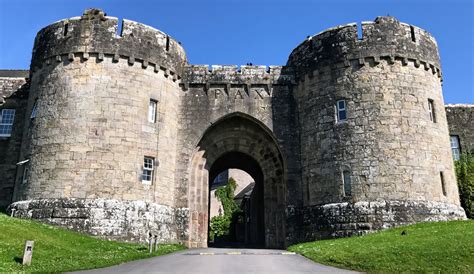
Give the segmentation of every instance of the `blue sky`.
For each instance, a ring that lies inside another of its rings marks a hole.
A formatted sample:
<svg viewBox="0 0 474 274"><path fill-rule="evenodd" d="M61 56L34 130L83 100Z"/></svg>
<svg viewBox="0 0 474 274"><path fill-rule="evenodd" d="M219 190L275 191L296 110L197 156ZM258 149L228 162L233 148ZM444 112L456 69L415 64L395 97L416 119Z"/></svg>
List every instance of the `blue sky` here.
<svg viewBox="0 0 474 274"><path fill-rule="evenodd" d="M43 27L60 19L81 15L84 9L91 7L102 8L108 15L138 21L162 30L183 44L190 62L194 64L244 64L249 62L264 65L281 65L285 64L290 52L309 35L315 34L329 27L354 22L369 21L380 15L393 15L401 21L424 28L434 35L439 45L444 78L443 89L446 103L474 103L473 70L474 61L473 34L474 16L472 0L336 0L329 1L289 0L190 0L166 1L84 0L80 1L64 0L0 0L0 69L28 69L35 33Z"/></svg>

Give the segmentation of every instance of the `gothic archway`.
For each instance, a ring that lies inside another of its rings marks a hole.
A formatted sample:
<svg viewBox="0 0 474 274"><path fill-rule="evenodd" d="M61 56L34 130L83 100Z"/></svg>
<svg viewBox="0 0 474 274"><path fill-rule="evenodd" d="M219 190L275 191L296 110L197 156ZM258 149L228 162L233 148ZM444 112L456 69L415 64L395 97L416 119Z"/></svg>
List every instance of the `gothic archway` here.
<svg viewBox="0 0 474 274"><path fill-rule="evenodd" d="M252 236L257 242L262 236L261 243L268 248L280 248L285 246L285 209L286 201L285 170L283 158L277 142L272 133L267 127L257 120L247 115L240 113L234 113L220 119L206 130L198 144L190 165L190 173L188 192L188 203L190 212L189 233L189 247L207 247L208 224L209 184L221 171L230 168L236 168L244 170L254 178L259 189L262 193L260 203L263 207L263 212L257 216L264 219L259 220L254 231L258 234Z"/></svg>

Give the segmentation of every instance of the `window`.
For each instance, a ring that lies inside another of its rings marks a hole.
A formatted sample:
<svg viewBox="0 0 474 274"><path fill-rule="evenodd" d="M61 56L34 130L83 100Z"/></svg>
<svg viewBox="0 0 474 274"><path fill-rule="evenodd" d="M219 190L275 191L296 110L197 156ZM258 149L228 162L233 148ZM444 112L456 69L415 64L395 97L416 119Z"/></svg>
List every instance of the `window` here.
<svg viewBox="0 0 474 274"><path fill-rule="evenodd" d="M21 179L22 184L26 184L28 182L27 179L28 174L29 170L29 165L30 164L26 163L24 165L23 163L23 168L22 181Z"/></svg>
<svg viewBox="0 0 474 274"><path fill-rule="evenodd" d="M443 195L445 196L447 195L445 183L444 176L443 172L440 172L440 176L442 191Z"/></svg>
<svg viewBox="0 0 474 274"><path fill-rule="evenodd" d="M336 103L337 121L335 122L339 122L344 121L347 119L346 107L346 103L345 100L338 100Z"/></svg>
<svg viewBox="0 0 474 274"><path fill-rule="evenodd" d="M2 109L0 113L0 137L10 137L11 135L15 114L15 109Z"/></svg>
<svg viewBox="0 0 474 274"><path fill-rule="evenodd" d="M351 196L351 181L350 172L348 171L343 171L343 182L344 192L344 196Z"/></svg>
<svg viewBox="0 0 474 274"><path fill-rule="evenodd" d="M451 135L450 138L451 147L452 151L453 159L456 160L460 160L460 154L459 137L456 135Z"/></svg>
<svg viewBox="0 0 474 274"><path fill-rule="evenodd" d="M32 111L31 112L30 119L34 119L36 117L37 111L37 99L36 99L33 105Z"/></svg>
<svg viewBox="0 0 474 274"><path fill-rule="evenodd" d="M434 123L436 123L436 118L434 105L434 101L431 99L429 99L428 102L428 107L430 118L430 120Z"/></svg>
<svg viewBox="0 0 474 274"><path fill-rule="evenodd" d="M147 184L152 184L154 165L154 158L150 157L144 157L144 161L142 177L142 183Z"/></svg>
<svg viewBox="0 0 474 274"><path fill-rule="evenodd" d="M149 104L148 115L148 121L152 123L154 123L156 122L156 118L157 102L156 100L150 100Z"/></svg>

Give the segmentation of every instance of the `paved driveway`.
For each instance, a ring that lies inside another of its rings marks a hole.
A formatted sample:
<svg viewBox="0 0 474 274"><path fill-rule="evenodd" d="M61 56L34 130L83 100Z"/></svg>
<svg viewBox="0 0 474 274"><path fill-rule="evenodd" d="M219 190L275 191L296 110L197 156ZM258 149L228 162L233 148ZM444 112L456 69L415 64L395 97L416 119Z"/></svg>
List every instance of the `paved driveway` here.
<svg viewBox="0 0 474 274"><path fill-rule="evenodd" d="M163 256L135 261L111 267L93 270L77 272L78 273L187 273L204 273L208 274L221 273L283 273L287 274L294 273L356 273L348 271L315 263L299 255L281 250L255 249L236 249L209 248L205 249L196 249L186 250Z"/></svg>

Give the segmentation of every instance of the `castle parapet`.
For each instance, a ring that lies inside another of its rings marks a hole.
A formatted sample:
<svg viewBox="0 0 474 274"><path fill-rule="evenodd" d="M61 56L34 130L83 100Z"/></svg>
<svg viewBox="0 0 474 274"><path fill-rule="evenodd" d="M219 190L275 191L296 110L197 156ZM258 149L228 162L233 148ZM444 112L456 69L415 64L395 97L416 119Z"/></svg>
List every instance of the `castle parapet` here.
<svg viewBox="0 0 474 274"><path fill-rule="evenodd" d="M316 35L310 37L293 50L288 60L287 65L295 68L303 74L323 66L333 65L342 66L350 66L353 61L362 65L367 62L377 63L381 59L386 59L391 63L399 61L406 65L410 60L416 67L423 66L426 70L430 69L441 78L440 63L436 41L428 32L417 27L400 22L392 16L377 17L374 21L362 22L361 26L362 32L359 38L357 23L347 24L328 29Z"/></svg>
<svg viewBox="0 0 474 274"><path fill-rule="evenodd" d="M238 85L288 85L294 83L293 71L289 68L281 66L268 66L270 67L259 65L255 66L249 65L243 65L239 67L234 65L213 65L210 67L207 65L189 65L184 68L183 77L181 81L185 87L192 85L223 84Z"/></svg>
<svg viewBox="0 0 474 274"><path fill-rule="evenodd" d="M103 11L96 9L89 9L84 12L83 16L66 19L54 23L40 30L36 36L31 67L33 69L40 67L51 59L60 61L66 58L72 59L76 54L86 59L91 55L96 55L100 60L107 56L112 57L116 63L121 58L128 59L128 63L141 62L144 67L155 66L155 71L162 69L168 73L181 75L183 66L187 63L185 51L179 43L164 33L152 27L129 20L123 20L122 28L119 32L118 19L115 17L107 17Z"/></svg>

